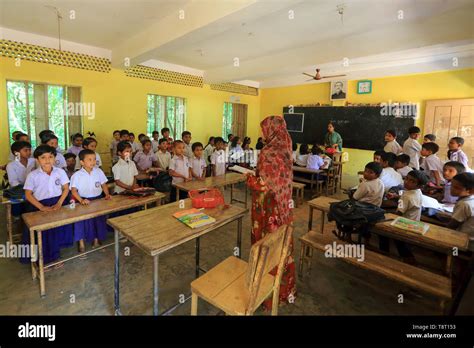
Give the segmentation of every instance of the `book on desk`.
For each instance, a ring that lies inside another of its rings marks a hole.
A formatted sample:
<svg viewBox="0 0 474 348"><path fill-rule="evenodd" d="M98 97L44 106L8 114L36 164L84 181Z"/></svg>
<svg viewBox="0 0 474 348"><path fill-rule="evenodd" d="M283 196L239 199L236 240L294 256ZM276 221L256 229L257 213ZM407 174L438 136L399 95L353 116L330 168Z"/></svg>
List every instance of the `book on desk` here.
<svg viewBox="0 0 474 348"><path fill-rule="evenodd" d="M193 208L174 213L173 216L181 222L193 229L205 226L216 222L216 220L203 212L202 209L197 209Z"/></svg>

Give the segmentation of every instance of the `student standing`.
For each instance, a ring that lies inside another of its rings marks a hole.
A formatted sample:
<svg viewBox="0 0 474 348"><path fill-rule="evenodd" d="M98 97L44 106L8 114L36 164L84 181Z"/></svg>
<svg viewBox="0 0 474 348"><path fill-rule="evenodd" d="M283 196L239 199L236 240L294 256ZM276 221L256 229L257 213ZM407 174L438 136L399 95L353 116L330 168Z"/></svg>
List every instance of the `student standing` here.
<svg viewBox="0 0 474 348"><path fill-rule="evenodd" d="M162 137L167 140L168 147L168 151L171 153L173 149L173 138L170 137L170 132L169 128L165 127L166 128L162 128L161 131Z"/></svg>
<svg viewBox="0 0 474 348"><path fill-rule="evenodd" d="M443 174L443 163L436 154L439 150L439 146L433 142L429 142L422 145L421 156L425 157L423 161L423 168L425 172L429 177L431 183L435 184L435 186L440 187L444 180L442 176Z"/></svg>
<svg viewBox="0 0 474 348"><path fill-rule="evenodd" d="M155 130L155 131L152 132L152 141L151 139L152 146L152 150L155 154L158 150L159 144L159 132Z"/></svg>
<svg viewBox="0 0 474 348"><path fill-rule="evenodd" d="M184 144L185 147L184 154L188 159L190 159L194 156L193 155L191 140L192 139L191 132L187 131L184 131L182 134L182 140Z"/></svg>
<svg viewBox="0 0 474 348"><path fill-rule="evenodd" d="M198 142L197 142L192 145L193 155L194 155L190 162L192 177L197 180L204 180L206 176L206 162L203 155L203 147L202 143Z"/></svg>
<svg viewBox="0 0 474 348"><path fill-rule="evenodd" d="M401 147L396 140L396 134L395 130L387 130L385 134L385 138L386 144L384 148L385 153L386 152L390 152L396 155L400 154L402 152L402 148Z"/></svg>
<svg viewBox="0 0 474 348"><path fill-rule="evenodd" d="M419 170L420 156L421 149L421 145L418 141L421 131L419 127L413 126L408 129L409 137L403 144L403 153L410 157L410 161L408 166L414 169Z"/></svg>
<svg viewBox="0 0 474 348"><path fill-rule="evenodd" d="M159 168L165 171L167 171L169 167L171 159L171 155L169 151L168 150L169 147L167 139L163 138L159 139L159 146L158 150L155 155L156 155L158 163Z"/></svg>
<svg viewBox="0 0 474 348"><path fill-rule="evenodd" d="M223 138L219 137L215 137L215 150L212 155L211 158L212 172L212 176L216 176L225 175L226 169L226 161L224 147L224 142Z"/></svg>
<svg viewBox="0 0 474 348"><path fill-rule="evenodd" d="M77 133L72 136L72 141L73 145L67 149L66 153L71 153L75 155L76 156L78 156L79 152L83 149L82 145L84 138L82 134L78 133Z"/></svg>
<svg viewBox="0 0 474 348"><path fill-rule="evenodd" d="M138 151L133 158L133 159L137 166L138 171L144 173L148 170L153 167L158 167L157 159L156 155L152 151L152 144L150 140L144 140L142 144L143 149Z"/></svg>
<svg viewBox="0 0 474 348"><path fill-rule="evenodd" d="M204 149L204 158L206 162L207 176L211 176L211 162L210 162L213 151L214 153L215 146L214 148L214 143L215 137L211 136L208 141L208 143Z"/></svg>
<svg viewBox="0 0 474 348"><path fill-rule="evenodd" d="M173 148L174 155L170 162L169 173L172 177L172 184L175 184L192 180L192 174L190 165L188 157L184 155L185 149L185 144L180 140L175 140L174 143L174 150ZM173 186L170 195L170 202L173 202L177 199L182 199L181 192L180 193L180 197L176 197L176 187Z"/></svg>
<svg viewBox="0 0 474 348"><path fill-rule="evenodd" d="M100 155L96 152L97 144L97 140L92 137L88 137L83 140L83 149L86 149L94 151L96 155L96 168L98 168L102 167L102 163ZM81 167L80 160L77 156L76 159L76 170L79 170Z"/></svg>
<svg viewBox="0 0 474 348"><path fill-rule="evenodd" d="M452 137L448 143L448 147L450 151L449 161L453 161L460 162L465 167L466 171L470 172L468 162L468 156L463 152L462 147L464 144L464 139L461 137Z"/></svg>
<svg viewBox="0 0 474 348"><path fill-rule="evenodd" d="M139 187L136 183L136 177L138 173L137 167L131 158L132 149L131 144L127 141L121 141L117 146L117 153L119 156L119 160L112 168L112 170L115 182L115 193L120 193L128 189L132 190Z"/></svg>
<svg viewBox="0 0 474 348"><path fill-rule="evenodd" d="M82 205L87 205L92 201L103 197L106 199L111 199L107 184L107 178L101 169L96 167L96 156L94 151L87 149L83 149L79 154L80 163L82 168L72 176L70 185L71 189L72 197ZM74 223L74 241L79 243L79 252L85 252L84 240L96 247L100 245L100 241L105 240L107 231L106 216L100 216L98 217L85 220Z"/></svg>

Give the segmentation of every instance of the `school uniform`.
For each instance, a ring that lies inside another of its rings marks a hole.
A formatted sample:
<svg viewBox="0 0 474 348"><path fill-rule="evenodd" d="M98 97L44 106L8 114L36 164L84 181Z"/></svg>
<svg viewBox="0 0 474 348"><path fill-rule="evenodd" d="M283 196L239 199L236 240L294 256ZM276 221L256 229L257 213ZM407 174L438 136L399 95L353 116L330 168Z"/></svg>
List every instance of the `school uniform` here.
<svg viewBox="0 0 474 348"><path fill-rule="evenodd" d="M402 148L398 143L396 140L391 141L387 142L384 148L384 151L387 152L391 152L395 154L396 155L400 154L402 152Z"/></svg>
<svg viewBox="0 0 474 348"><path fill-rule="evenodd" d="M443 175L443 163L436 154L432 154L423 159L423 169L425 173L430 179L431 182L435 183L435 177L433 173L433 171L438 171L439 175L441 179L441 182L444 182Z"/></svg>
<svg viewBox="0 0 474 348"><path fill-rule="evenodd" d="M319 168L322 169L327 169L331 166L332 162L332 159L328 156L324 156L323 159L323 165Z"/></svg>
<svg viewBox="0 0 474 348"><path fill-rule="evenodd" d="M386 167L388 168L383 168L382 173L380 176L380 179L383 183L385 188L385 192L387 192L390 188L398 186L403 185L403 179L400 173L398 173L395 169L391 167Z"/></svg>
<svg viewBox="0 0 474 348"><path fill-rule="evenodd" d="M132 142L134 143L130 143L132 148L132 152L136 152L142 150L142 145L140 143Z"/></svg>
<svg viewBox="0 0 474 348"><path fill-rule="evenodd" d="M90 173L89 173L83 168L73 174L71 178L70 187L77 189L79 196L84 199L93 200L99 199L103 197L102 185L107 183L107 178L101 169L94 167ZM74 242L83 239L91 243L96 238L101 241L106 239L107 227L106 220L108 216L100 216L98 217L85 220L74 223Z"/></svg>
<svg viewBox="0 0 474 348"><path fill-rule="evenodd" d="M314 155L310 154L307 158L307 164L306 168L308 169L315 170L319 170L322 165L324 165L324 161L323 158L318 155Z"/></svg>
<svg viewBox="0 0 474 348"><path fill-rule="evenodd" d="M154 153L158 151L159 147L159 141L157 140L152 139L151 142L152 146L152 150Z"/></svg>
<svg viewBox="0 0 474 348"><path fill-rule="evenodd" d="M458 222L463 223L456 230L462 232L469 234L469 250L474 251L474 195L470 195L470 196L459 198L454 208L452 218Z"/></svg>
<svg viewBox="0 0 474 348"><path fill-rule="evenodd" d="M63 169L63 168L67 167L67 164L65 159L62 153L57 152L55 159L54 166L57 168Z"/></svg>
<svg viewBox="0 0 474 348"><path fill-rule="evenodd" d="M192 150L192 144L190 143L188 144L184 143L185 147L184 155L189 159L193 159L191 158L195 155L194 154Z"/></svg>
<svg viewBox="0 0 474 348"><path fill-rule="evenodd" d="M137 166L140 170L144 171L152 167L154 162L158 161L155 155L152 151L151 151L146 154L141 150L135 154L135 155L133 159Z"/></svg>
<svg viewBox="0 0 474 348"><path fill-rule="evenodd" d="M211 144L207 144L205 148L204 149L204 153L203 155L206 162L206 166L208 166L209 167L211 163L210 160L210 156L211 158L213 151L214 153L214 148Z"/></svg>
<svg viewBox="0 0 474 348"><path fill-rule="evenodd" d="M19 161L15 160L7 164L6 169L10 186L13 187L20 185L24 185L26 178L29 173L35 169L36 164L36 160L32 158L28 158L26 167Z"/></svg>
<svg viewBox="0 0 474 348"><path fill-rule="evenodd" d="M452 196L450 190L451 192L451 181L446 181L443 189L444 193L443 196L442 203L449 203L453 204L457 202L458 201L458 197L456 196Z"/></svg>
<svg viewBox="0 0 474 348"><path fill-rule="evenodd" d="M216 176L225 175L226 169L225 151L223 150L214 151L211 157L211 164L215 166L215 174Z"/></svg>
<svg viewBox="0 0 474 348"><path fill-rule="evenodd" d="M120 158L118 162L112 167L113 177L114 175L114 180L119 180L123 183L127 185L133 185L134 179L138 174L138 171L134 162L130 160L127 161L121 158ZM125 189L116 185L115 188L115 192L118 193L125 191Z"/></svg>
<svg viewBox="0 0 474 348"><path fill-rule="evenodd" d="M421 217L422 203L422 193L420 189L413 190L404 190L398 201L398 206L397 210L401 213L403 217L407 218L412 220L419 221Z"/></svg>
<svg viewBox="0 0 474 348"><path fill-rule="evenodd" d="M408 166L405 166L396 170L402 177L403 178L405 178L408 174L409 173L413 170L412 168Z"/></svg>
<svg viewBox="0 0 474 348"><path fill-rule="evenodd" d="M203 157L199 158L198 159L195 155L191 160L190 162L190 166L194 175L198 177L202 177L203 173L205 173L206 169L206 162Z"/></svg>
<svg viewBox="0 0 474 348"><path fill-rule="evenodd" d="M421 145L416 139L409 138L404 142L402 150L404 154L408 155L410 157L410 161L409 166L410 167L414 169L419 170L420 158L422 146Z"/></svg>
<svg viewBox="0 0 474 348"><path fill-rule="evenodd" d="M102 165L101 157L100 157L99 153L95 152L96 158L96 163L95 168L100 168ZM80 163L80 159L78 155L76 158L76 161L75 170L79 170L83 167L82 166Z"/></svg>
<svg viewBox="0 0 474 348"><path fill-rule="evenodd" d="M353 198L358 201L365 202L375 205L380 207L382 203L384 192L384 184L378 177L377 179L365 181L361 182L353 195Z"/></svg>
<svg viewBox="0 0 474 348"><path fill-rule="evenodd" d="M190 163L188 158L184 155L179 156L175 155L170 162L169 169L174 171L188 178L189 178L189 173ZM183 199L187 197L187 193L180 191L180 196L176 198L176 187L172 186L172 189L170 193L170 201L173 202L177 199ZM172 184L175 184L184 182L184 178L172 176Z"/></svg>
<svg viewBox="0 0 474 348"><path fill-rule="evenodd" d="M83 147L81 146L74 146L74 145L70 147L67 151L67 153L71 153L75 155L76 157L80 154L78 153L83 150Z"/></svg>
<svg viewBox="0 0 474 348"><path fill-rule="evenodd" d="M14 154L10 151L9 154L9 162L14 161L16 158ZM33 153L34 153L35 148L32 147L31 149L31 153L30 158L33 158L34 159Z"/></svg>
<svg viewBox="0 0 474 348"><path fill-rule="evenodd" d="M53 206L58 202L63 192L62 186L69 183L66 173L61 169L54 167L49 175L40 168L32 171L27 177L23 189L31 191L34 197L44 206ZM60 258L60 248L72 246L73 242L73 230L72 223L68 225L59 227L43 231L42 237L43 239L43 255L45 264ZM26 227L23 232L23 244L30 244L30 239L29 231ZM28 202L25 209L29 212L38 211L37 208ZM62 205L69 204L68 199L66 198ZM28 262L30 261L22 258L21 262Z"/></svg>
<svg viewBox="0 0 474 348"><path fill-rule="evenodd" d="M306 167L308 158L308 154L301 154L299 153L296 157L295 164L299 166Z"/></svg>
<svg viewBox="0 0 474 348"><path fill-rule="evenodd" d="M458 162L464 165L464 166L469 173L470 169L468 163L468 157L461 148L456 151L454 151L450 153L450 155L449 160L452 161Z"/></svg>
<svg viewBox="0 0 474 348"><path fill-rule="evenodd" d="M161 150L158 150L155 154L157 158L158 163L160 168L164 170L168 170L170 164L171 158L171 154L167 151L163 153Z"/></svg>

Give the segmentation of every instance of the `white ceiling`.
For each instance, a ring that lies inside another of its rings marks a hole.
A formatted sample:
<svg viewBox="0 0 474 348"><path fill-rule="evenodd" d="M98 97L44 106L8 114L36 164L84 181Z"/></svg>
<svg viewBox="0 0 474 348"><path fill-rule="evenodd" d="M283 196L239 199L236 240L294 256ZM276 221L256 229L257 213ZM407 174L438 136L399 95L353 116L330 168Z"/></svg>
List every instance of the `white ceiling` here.
<svg viewBox="0 0 474 348"><path fill-rule="evenodd" d="M256 81L263 87L309 83L301 72L313 72L316 67L322 68L322 74L346 73L349 79L385 76L474 66L474 0L231 0L61 0L0 0L0 26L26 32L53 37L57 37L57 25L54 12L44 5L57 6L63 15L62 39L109 49L115 66L120 67L124 57L130 58L133 64L145 64L151 66L166 66L178 70L195 71L203 74L206 82ZM336 9L336 4L345 4L343 23ZM69 10L76 11L76 19L69 20ZM185 10L185 18L179 19L179 10ZM453 66L452 57L458 58L458 66ZM234 66L234 58L239 58L239 67ZM342 65L344 57L348 59L349 66Z"/></svg>

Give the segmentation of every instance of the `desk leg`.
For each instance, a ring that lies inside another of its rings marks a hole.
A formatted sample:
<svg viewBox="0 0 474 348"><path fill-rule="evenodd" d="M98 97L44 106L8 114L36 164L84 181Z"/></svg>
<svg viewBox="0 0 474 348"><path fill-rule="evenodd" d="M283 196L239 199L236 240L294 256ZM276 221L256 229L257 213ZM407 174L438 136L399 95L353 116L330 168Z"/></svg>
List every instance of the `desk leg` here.
<svg viewBox="0 0 474 348"><path fill-rule="evenodd" d="M153 314L154 316L158 316L159 312L159 255L155 255L153 258Z"/></svg>
<svg viewBox="0 0 474 348"><path fill-rule="evenodd" d="M12 218L12 208L10 203L7 203L6 206L6 224L8 236L8 240L11 246L12 244L13 246L13 236L12 225L13 227Z"/></svg>
<svg viewBox="0 0 474 348"><path fill-rule="evenodd" d="M200 237L197 237L195 241L195 277L196 279L199 278L200 266Z"/></svg>
<svg viewBox="0 0 474 348"><path fill-rule="evenodd" d="M313 220L313 207L309 206L309 210L308 227L308 231L312 230Z"/></svg>
<svg viewBox="0 0 474 348"><path fill-rule="evenodd" d="M114 238L115 246L114 244L115 254L114 275L114 303L115 315L119 315L121 314L120 310L119 295L119 276L120 272L119 265L119 257L120 251L119 234L118 230L114 230Z"/></svg>
<svg viewBox="0 0 474 348"><path fill-rule="evenodd" d="M36 279L37 277L37 271L35 262L36 263L38 259L38 257L37 252L35 246L35 235L33 230L30 230L30 249L31 257L30 262L31 260L32 279Z"/></svg>
<svg viewBox="0 0 474 348"><path fill-rule="evenodd" d="M453 260L453 256L452 254L448 254L447 256L446 263L446 274L450 279L452 278Z"/></svg>
<svg viewBox="0 0 474 348"><path fill-rule="evenodd" d="M324 232L325 216L326 215L324 211L321 211L321 234L325 233Z"/></svg>
<svg viewBox="0 0 474 348"><path fill-rule="evenodd" d="M38 261L39 265L39 270L40 290L40 294L43 298L45 295L45 288L44 267L43 251L42 238L42 231L37 231L38 243L38 251L39 257Z"/></svg>
<svg viewBox="0 0 474 348"><path fill-rule="evenodd" d="M245 207L247 210L248 198L248 187L245 183L245 191L244 189L245 195Z"/></svg>
<svg viewBox="0 0 474 348"><path fill-rule="evenodd" d="M242 219L243 219L242 217L237 220L237 243L238 253L237 257L240 258L241 258L242 252L241 253L242 235Z"/></svg>

